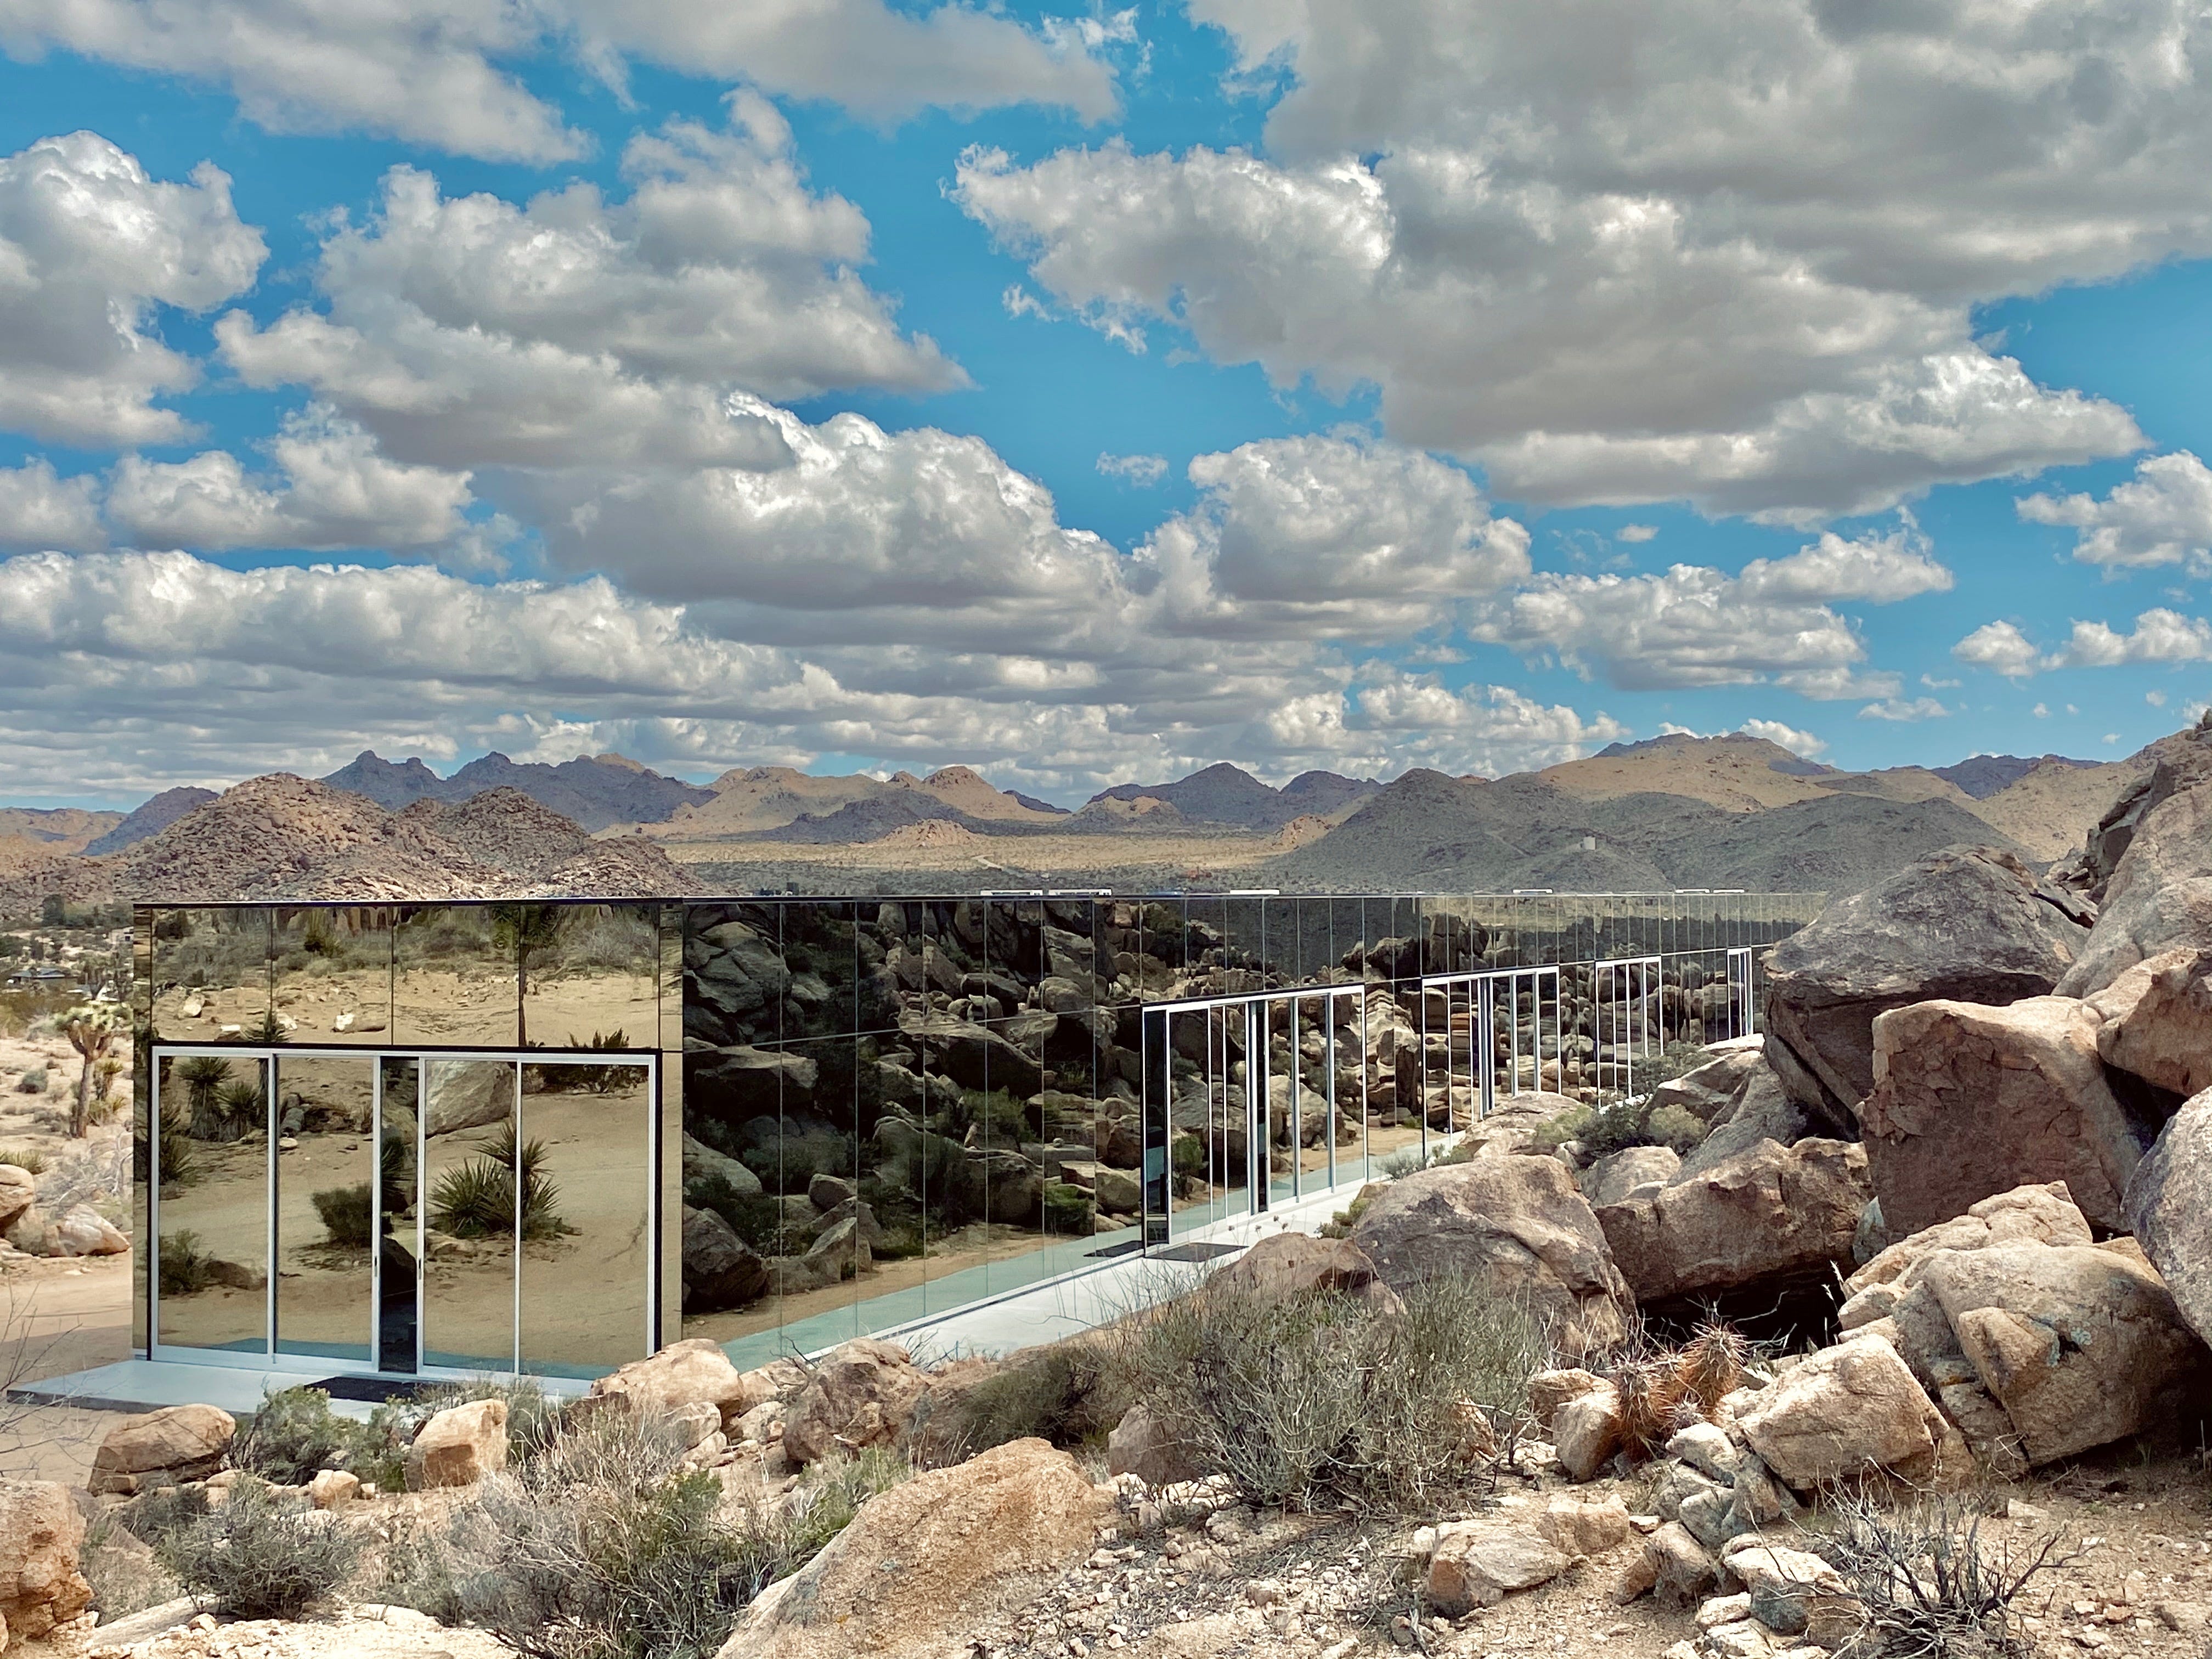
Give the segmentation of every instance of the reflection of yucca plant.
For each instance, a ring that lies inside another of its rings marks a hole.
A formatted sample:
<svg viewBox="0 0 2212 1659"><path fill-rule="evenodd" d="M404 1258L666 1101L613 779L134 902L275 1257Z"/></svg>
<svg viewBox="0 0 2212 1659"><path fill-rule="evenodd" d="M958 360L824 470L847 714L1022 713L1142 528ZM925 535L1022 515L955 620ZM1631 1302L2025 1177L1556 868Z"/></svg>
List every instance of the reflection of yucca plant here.
<svg viewBox="0 0 2212 1659"><path fill-rule="evenodd" d="M430 1198L430 1223L434 1229L459 1238L510 1235L514 1226L516 1201L515 1173L519 1149L512 1126L476 1157L447 1170L438 1178ZM543 1140L534 1139L520 1145L521 1232L526 1241L556 1237L569 1230L556 1211L560 1188L544 1172L545 1149Z"/></svg>
<svg viewBox="0 0 2212 1659"><path fill-rule="evenodd" d="M253 1082L234 1082L226 1085L216 1092L216 1103L220 1115L210 1133L201 1135L202 1139L222 1141L236 1141L252 1131L266 1127L266 1111L262 1090Z"/></svg>

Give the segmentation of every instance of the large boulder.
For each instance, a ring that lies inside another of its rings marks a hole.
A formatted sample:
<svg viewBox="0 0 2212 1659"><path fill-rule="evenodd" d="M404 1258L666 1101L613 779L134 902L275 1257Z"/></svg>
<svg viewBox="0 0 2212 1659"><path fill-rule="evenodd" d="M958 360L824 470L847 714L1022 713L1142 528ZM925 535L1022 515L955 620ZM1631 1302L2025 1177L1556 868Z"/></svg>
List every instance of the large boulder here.
<svg viewBox="0 0 2212 1659"><path fill-rule="evenodd" d="M591 1397L618 1401L635 1411L673 1414L684 1407L702 1403L714 1407L726 1427L776 1395L774 1380L766 1371L739 1372L720 1346L708 1339L690 1339L672 1344L594 1381L588 1392Z"/></svg>
<svg viewBox="0 0 2212 1659"><path fill-rule="evenodd" d="M35 1177L28 1171L15 1164L0 1164L0 1233L13 1225L34 1203L37 1196Z"/></svg>
<svg viewBox="0 0 2212 1659"><path fill-rule="evenodd" d="M763 1190L757 1175L740 1161L720 1152L686 1133L682 1139L681 1174L685 1186L719 1179L737 1194L744 1196L759 1195Z"/></svg>
<svg viewBox="0 0 2212 1659"><path fill-rule="evenodd" d="M1855 1144L1815 1138L1786 1148L1769 1139L1698 1176L1598 1208L1595 1212L1616 1265L1640 1304L1732 1288L1849 1263L1859 1218L1869 1197L1865 1148Z"/></svg>
<svg viewBox="0 0 2212 1659"><path fill-rule="evenodd" d="M471 1486L507 1467L508 1407L503 1400L488 1399L467 1402L437 1412L424 1424L404 1455L404 1474L410 1491Z"/></svg>
<svg viewBox="0 0 2212 1659"><path fill-rule="evenodd" d="M235 1435L236 1421L227 1413L211 1406L193 1404L166 1408L128 1418L108 1432L97 1450L88 1486L94 1494L132 1495L152 1486L171 1485L204 1478L220 1468Z"/></svg>
<svg viewBox="0 0 2212 1659"><path fill-rule="evenodd" d="M2137 1131L2106 1079L2097 1046L2100 1022L2087 1004L2068 998L2038 995L1998 1008L1956 1000L1932 1000L1886 1012L1874 1024L1875 1087L1860 1107L1869 1168L1886 1224L1893 1232L1913 1231L1961 1214L1979 1200L2029 1182L2065 1182L2075 1201L2093 1223L2110 1230L2122 1226L2122 1195L2143 1150Z"/></svg>
<svg viewBox="0 0 2212 1659"><path fill-rule="evenodd" d="M1979 1387L2002 1410L2010 1426L2009 1444L2033 1467L2131 1436L2165 1417L2177 1392L2201 1378L2207 1355L2183 1321L2166 1287L2147 1262L2127 1250L2093 1246L2025 1243L1936 1253L1918 1269L1912 1293L1931 1298ZM1933 1321L1899 1318L1902 1328L1924 1332ZM1922 1364L1940 1373L1945 1356L1923 1355Z"/></svg>
<svg viewBox="0 0 2212 1659"><path fill-rule="evenodd" d="M1945 1422L1890 1343L1877 1335L1863 1334L1804 1358L1756 1397L1738 1419L1748 1444L1773 1474L1799 1491L1863 1474L1888 1474L1922 1482L1935 1474Z"/></svg>
<svg viewBox="0 0 2212 1659"><path fill-rule="evenodd" d="M492 1064L447 1064L429 1066L424 1127L426 1136L437 1136L507 1121L516 1109L515 1074L512 1068Z"/></svg>
<svg viewBox="0 0 2212 1659"><path fill-rule="evenodd" d="M2179 1390L2196 1382L2204 1357L2163 1281L2132 1239L2093 1246L2091 1228L2061 1183L2024 1187L1978 1203L1970 1212L1893 1244L1844 1283L1850 1297L1838 1316L1845 1331L1882 1334L1976 1449L1998 1467L2015 1470L2127 1437L2168 1412Z"/></svg>
<svg viewBox="0 0 2212 1659"><path fill-rule="evenodd" d="M750 1118L772 1118L802 1111L811 1103L819 1077L818 1065L811 1056L782 1048L735 1044L688 1052L684 1058L686 1100L696 1109L708 1109L727 1122Z"/></svg>
<svg viewBox="0 0 2212 1659"><path fill-rule="evenodd" d="M2087 1001L2100 1019L2097 1039L2098 1051L2107 1065L2185 1099L2212 1087L2212 949L2185 948L2168 951L2133 965Z"/></svg>
<svg viewBox="0 0 2212 1659"><path fill-rule="evenodd" d="M1382 1282L1376 1265L1357 1245L1346 1239L1322 1238L1287 1231L1259 1240L1209 1279L1208 1288L1278 1302L1325 1292L1349 1294L1383 1309L1400 1305L1396 1295Z"/></svg>
<svg viewBox="0 0 2212 1659"><path fill-rule="evenodd" d="M87 1524L67 1488L57 1482L0 1480L0 1644L9 1637L37 1640L83 1613L92 1600L92 1590L78 1570Z"/></svg>
<svg viewBox="0 0 2212 1659"><path fill-rule="evenodd" d="M1900 1284L1925 1259L1938 1250L1968 1250L2012 1243L2087 1244L2094 1243L2094 1232L2062 1181L2041 1185L2025 1185L1976 1202L1961 1216L1921 1231L1884 1249L1844 1281L1848 1301L1840 1316L1846 1329L1863 1321L1855 1317L1854 1304L1877 1287ZM1889 1311L1886 1302L1864 1316L1868 1320Z"/></svg>
<svg viewBox="0 0 2212 1659"><path fill-rule="evenodd" d="M898 1026L904 1039L927 1054L930 1072L950 1077L963 1089L992 1092L1006 1091L1024 1100L1043 1087L1043 1073L1038 1060L997 1029L933 1013L910 1012L902 1015Z"/></svg>
<svg viewBox="0 0 2212 1659"><path fill-rule="evenodd" d="M929 1379L903 1348L873 1339L861 1339L842 1345L820 1361L785 1418L783 1445L787 1456L798 1464L811 1463L833 1455L896 1443L904 1431Z"/></svg>
<svg viewBox="0 0 2212 1659"><path fill-rule="evenodd" d="M951 1656L969 1651L975 1631L1022 1604L1089 1553L1114 1507L1111 1489L1094 1487L1073 1457L1039 1439L1024 1439L993 1449L965 1462L923 1474L866 1502L847 1528L799 1572L770 1586L746 1610L718 1659L840 1659L859 1655Z"/></svg>
<svg viewBox="0 0 2212 1659"><path fill-rule="evenodd" d="M2212 714L2201 718L2195 727L2174 733L2150 746L2151 769L2123 791L2086 836L2082 849L2052 872L2087 894L2093 902L2103 903L2122 860L2147 817L2171 798L2212 779Z"/></svg>
<svg viewBox="0 0 2212 1659"><path fill-rule="evenodd" d="M1630 1146L1598 1159L1578 1176L1578 1184L1595 1210L1623 1201L1640 1187L1664 1184L1677 1176L1683 1160L1669 1146Z"/></svg>
<svg viewBox="0 0 2212 1659"><path fill-rule="evenodd" d="M1196 1480L1212 1472L1197 1453L1141 1403L1129 1407L1108 1436L1108 1471L1112 1475L1133 1474L1155 1488Z"/></svg>
<svg viewBox="0 0 2212 1659"><path fill-rule="evenodd" d="M1761 1056L1761 1062L1744 1078L1735 1096L1711 1120L1705 1137L1683 1158L1671 1181L1679 1183L1699 1176L1767 1139L1786 1146L1820 1133L1826 1121L1818 1121L1790 1094L1778 1073Z"/></svg>
<svg viewBox="0 0 2212 1659"><path fill-rule="evenodd" d="M685 1205L683 1209L682 1257L683 1312L694 1316L740 1307L760 1297L769 1289L769 1270L763 1260L738 1236L719 1212Z"/></svg>
<svg viewBox="0 0 2212 1659"><path fill-rule="evenodd" d="M2164 1127L2148 1154L2139 1163L2124 1196L2127 1224L2149 1261L2156 1267L2184 1318L2201 1339L2212 1343L2212 1089L2191 1097Z"/></svg>
<svg viewBox="0 0 2212 1659"><path fill-rule="evenodd" d="M1507 1156L1419 1170L1383 1186L1362 1211L1348 1237L1376 1265L1386 1284L1401 1291L1426 1274L1462 1273L1498 1296L1524 1298L1534 1313L1553 1322L1553 1339L1563 1352L1574 1356L1608 1347L1626 1338L1634 1310L1633 1297L1612 1259L1602 1230L1563 1164L1548 1158Z"/></svg>
<svg viewBox="0 0 2212 1659"><path fill-rule="evenodd" d="M2191 735L2193 755L2185 769L2160 768L2148 781L2148 801L2162 787L2172 790L2141 813L2102 894L2094 928L2057 989L2065 995L2087 996L2112 984L2131 965L2174 949L2212 947L2212 726Z"/></svg>
<svg viewBox="0 0 2212 1659"><path fill-rule="evenodd" d="M1735 1103L1751 1076L1765 1068L1763 1036L1729 1039L1707 1047L1708 1059L1694 1067L1660 1085L1652 1091L1651 1104L1654 1110L1677 1104L1709 1124L1722 1117Z"/></svg>
<svg viewBox="0 0 2212 1659"><path fill-rule="evenodd" d="M2014 855L1991 848L1952 848L1923 859L1863 892L1831 903L1814 921L1775 947L1769 958L1765 1053L1798 1104L1838 1129L1850 1129L1858 1104L1873 1089L1873 1024L1878 1014L1933 999L1999 1005L2051 993L2075 963L2088 934L2079 898L2044 884Z"/></svg>

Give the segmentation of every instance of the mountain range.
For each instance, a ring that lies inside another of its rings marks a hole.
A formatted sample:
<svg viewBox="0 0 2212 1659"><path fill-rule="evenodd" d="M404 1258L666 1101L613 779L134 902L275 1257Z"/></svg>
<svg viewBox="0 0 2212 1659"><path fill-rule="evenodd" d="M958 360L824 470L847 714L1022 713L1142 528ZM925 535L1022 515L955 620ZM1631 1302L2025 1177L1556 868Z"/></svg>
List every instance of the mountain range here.
<svg viewBox="0 0 2212 1659"><path fill-rule="evenodd" d="M1748 735L1671 736L1611 746L1585 759L1493 780L1414 769L1388 783L1311 770L1278 788L1227 763L1164 782L1114 785L1073 811L992 784L973 769L817 776L786 767L733 768L704 786L667 776L614 753L548 764L489 754L442 778L419 757L389 762L370 750L319 781L273 775L227 792L173 788L124 813L0 810L0 877L76 893L95 862L125 889L159 881L264 891L366 884L379 893L451 890L434 872L472 821L449 814L472 803L531 803L532 876L545 877L587 838L620 855L623 880L669 879L728 891L951 889L976 884L1264 885L1297 890L1647 890L1690 887L1852 891L1929 851L1961 841L2000 846L2042 862L2063 856L2150 762L2151 751L2103 764L2058 757L1978 757L1949 767L1843 772ZM286 802L289 876L261 872L241 811ZM398 825L398 842L381 853L310 852L318 823L349 847L386 818ZM473 848L453 880L482 888L485 860Z"/></svg>

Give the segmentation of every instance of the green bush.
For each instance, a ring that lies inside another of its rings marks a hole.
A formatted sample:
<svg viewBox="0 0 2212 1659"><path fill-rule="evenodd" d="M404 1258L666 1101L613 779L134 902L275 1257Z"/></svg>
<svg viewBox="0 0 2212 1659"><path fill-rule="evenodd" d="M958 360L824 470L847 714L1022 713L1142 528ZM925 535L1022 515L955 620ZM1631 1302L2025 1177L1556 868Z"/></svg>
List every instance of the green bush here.
<svg viewBox="0 0 2212 1659"><path fill-rule="evenodd" d="M1571 1140L1581 1143L1585 1157L1593 1160L1638 1146L1664 1146L1685 1155L1702 1142L1707 1131L1705 1122L1680 1104L1668 1104L1655 1110L1648 1097L1638 1101L1619 1101L1563 1113L1537 1132L1531 1143L1553 1149Z"/></svg>
<svg viewBox="0 0 2212 1659"><path fill-rule="evenodd" d="M1402 1314L1338 1292L1287 1299L1213 1283L1122 1324L1130 1392L1207 1465L1227 1474L1244 1498L1256 1504L1392 1514L1430 1514L1464 1498L1488 1478L1484 1444L1511 1436L1526 1419L1528 1379L1552 1362L1541 1324L1522 1306L1455 1275L1420 1280L1401 1291ZM1471 1412L1486 1419L1486 1435L1468 1421Z"/></svg>
<svg viewBox="0 0 2212 1659"><path fill-rule="evenodd" d="M271 1392L240 1428L233 1443L230 1456L234 1468L276 1485L301 1485L324 1468L351 1467L351 1457L362 1444L362 1425L332 1413L329 1395L323 1389L301 1386Z"/></svg>
<svg viewBox="0 0 2212 1659"><path fill-rule="evenodd" d="M374 1222L370 1186L366 1182L354 1186L321 1191L313 1194L311 1200L331 1244L345 1249L366 1249L373 1241Z"/></svg>
<svg viewBox="0 0 2212 1659"><path fill-rule="evenodd" d="M159 1287L162 1295L180 1296L193 1294L206 1288L211 1282L210 1271L213 1259L200 1249L198 1234L189 1229L164 1233L159 1243Z"/></svg>
<svg viewBox="0 0 2212 1659"><path fill-rule="evenodd" d="M186 1591L228 1618L297 1620L331 1599L358 1569L365 1553L365 1536L298 1499L280 1500L258 1480L244 1476L232 1485L222 1506L165 1535L154 1547L158 1562Z"/></svg>
<svg viewBox="0 0 2212 1659"><path fill-rule="evenodd" d="M720 1216L747 1246L763 1256L803 1254L812 1241L802 1228L786 1225L782 1205L778 1199L761 1193L739 1191L726 1175L716 1173L687 1181L684 1185L684 1202L695 1209L710 1210Z"/></svg>
<svg viewBox="0 0 2212 1659"><path fill-rule="evenodd" d="M46 1066L41 1066L26 1070L15 1086L17 1092L30 1095L43 1094L48 1087L49 1075Z"/></svg>
<svg viewBox="0 0 2212 1659"><path fill-rule="evenodd" d="M46 1173L51 1166L50 1161L45 1154L36 1148L26 1147L10 1150L0 1150L0 1164L10 1164L34 1176Z"/></svg>
<svg viewBox="0 0 2212 1659"><path fill-rule="evenodd" d="M1094 1230L1096 1212L1093 1196L1089 1191L1071 1182L1052 1182L1043 1187L1043 1225L1048 1234L1084 1236Z"/></svg>

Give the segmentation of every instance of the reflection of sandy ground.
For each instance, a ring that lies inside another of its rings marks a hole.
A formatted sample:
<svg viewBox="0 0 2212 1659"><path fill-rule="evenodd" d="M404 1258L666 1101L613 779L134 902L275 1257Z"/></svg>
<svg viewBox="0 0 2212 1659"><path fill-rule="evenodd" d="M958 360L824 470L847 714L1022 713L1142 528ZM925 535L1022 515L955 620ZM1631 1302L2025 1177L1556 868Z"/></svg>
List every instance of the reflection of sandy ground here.
<svg viewBox="0 0 2212 1659"><path fill-rule="evenodd" d="M880 1260L858 1279L800 1295L766 1298L747 1308L708 1315L685 1315L682 1328L685 1339L703 1336L724 1342L849 1308L855 1304L920 1288L928 1282L982 1266L1018 1260L1045 1249L1081 1242L1067 1235L1046 1235L997 1224L975 1224L930 1244L927 1256Z"/></svg>
<svg viewBox="0 0 2212 1659"><path fill-rule="evenodd" d="M571 1231L526 1246L520 1285L524 1363L562 1370L610 1369L643 1353L647 1338L648 1097L641 1068L630 1068L636 1083L606 1095L567 1091L525 1095L523 1139L544 1142L546 1176L560 1189L556 1209ZM369 1254L336 1247L313 1203L316 1193L375 1182L374 1143L366 1129L300 1134L295 1148L278 1152L278 1336L282 1348L365 1362L373 1340L373 1278ZM517 1285L510 1243L462 1240L459 1255L433 1260L425 1278L424 1340L436 1364L507 1365L514 1356ZM167 1237L191 1231L202 1254L260 1272L265 1250L266 1144L194 1145L200 1179L163 1197L161 1224ZM161 1341L171 1346L220 1346L260 1342L265 1328L264 1291L213 1286L161 1300ZM358 1121L368 1116L369 1061L280 1060L280 1101L296 1093L335 1107L358 1100ZM428 1152L428 1189L502 1136L497 1124L434 1138Z"/></svg>
<svg viewBox="0 0 2212 1659"><path fill-rule="evenodd" d="M307 972L279 979L274 998L276 1012L295 1021L286 1037L292 1045L392 1047L416 1043L511 1048L518 1046L514 974L469 974L450 968L391 971L380 968ZM654 978L648 973L532 976L526 1011L528 1040L554 1048L586 1044L592 1035L622 1030L632 1048L652 1048L658 1038L659 1000ZM164 1042L192 1043L234 1041L263 1022L271 999L258 985L194 990L172 985L162 989L155 1004L155 1028Z"/></svg>
<svg viewBox="0 0 2212 1659"><path fill-rule="evenodd" d="M524 1096L522 1139L545 1142L545 1175L559 1189L555 1208L571 1232L525 1244L521 1267L522 1348L525 1366L563 1371L611 1369L646 1352L648 1310L647 1095L642 1083L605 1095L563 1092ZM516 1289L512 1247L503 1241L464 1241L465 1255L432 1258L424 1284L424 1347L429 1364L511 1364ZM434 1194L441 1176L482 1152L502 1131L491 1127L435 1138L429 1149L428 1190Z"/></svg>
<svg viewBox="0 0 2212 1659"><path fill-rule="evenodd" d="M267 1144L260 1138L228 1144L190 1143L195 1177L189 1184L167 1188L159 1198L159 1224L163 1239L176 1241L188 1231L199 1255L260 1274L265 1273L267 1239ZM213 1285L191 1295L159 1297L160 1342L175 1346L219 1347L266 1341L266 1290Z"/></svg>

